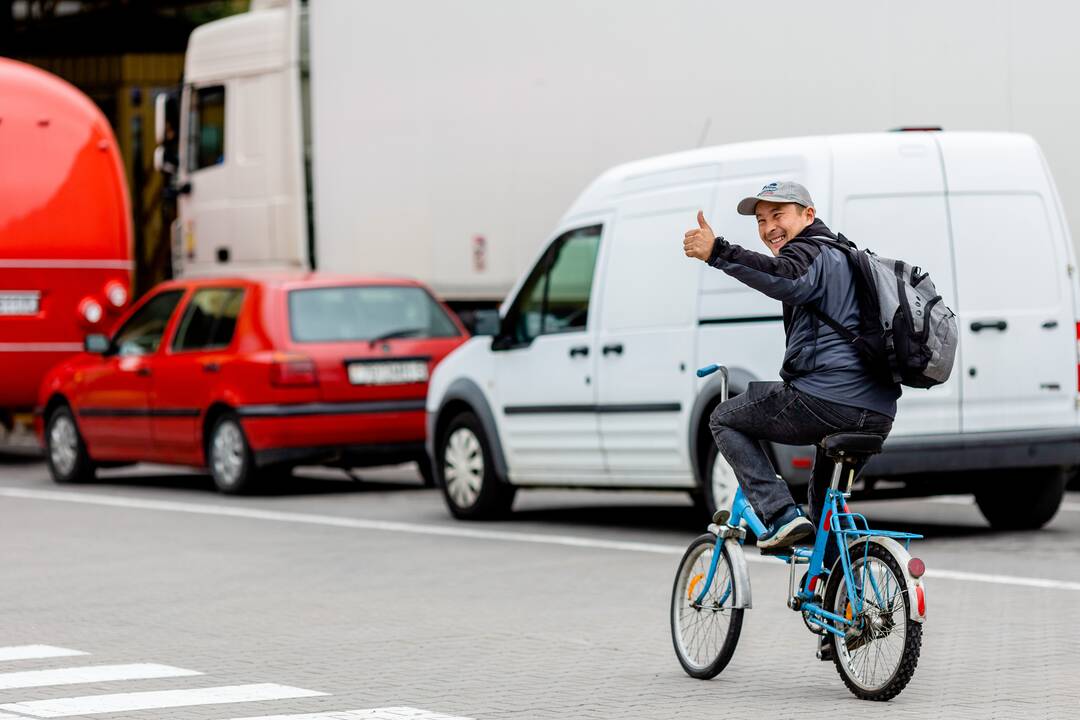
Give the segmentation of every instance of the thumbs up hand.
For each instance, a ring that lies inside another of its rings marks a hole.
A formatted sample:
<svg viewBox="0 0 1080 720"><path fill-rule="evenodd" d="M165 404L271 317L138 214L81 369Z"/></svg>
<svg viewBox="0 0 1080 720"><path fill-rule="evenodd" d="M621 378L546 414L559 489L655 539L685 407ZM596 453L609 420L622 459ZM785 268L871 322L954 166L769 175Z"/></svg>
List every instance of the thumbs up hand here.
<svg viewBox="0 0 1080 720"><path fill-rule="evenodd" d="M686 256L699 259L706 262L711 255L714 247L716 236L706 221L703 213L700 209L697 216L698 227L686 232L684 238L684 251Z"/></svg>

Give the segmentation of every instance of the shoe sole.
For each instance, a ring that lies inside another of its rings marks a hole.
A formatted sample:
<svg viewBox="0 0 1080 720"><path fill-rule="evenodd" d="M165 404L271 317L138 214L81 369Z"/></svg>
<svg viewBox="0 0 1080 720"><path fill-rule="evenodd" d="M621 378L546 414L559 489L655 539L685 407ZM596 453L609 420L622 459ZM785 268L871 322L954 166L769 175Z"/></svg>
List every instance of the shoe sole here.
<svg viewBox="0 0 1080 720"><path fill-rule="evenodd" d="M759 540L757 544L759 549L768 549L782 547L788 547L797 543L797 541L807 537L815 532L813 526L807 519L801 518L802 522L794 522L789 524L789 527L782 529L773 537L766 540Z"/></svg>

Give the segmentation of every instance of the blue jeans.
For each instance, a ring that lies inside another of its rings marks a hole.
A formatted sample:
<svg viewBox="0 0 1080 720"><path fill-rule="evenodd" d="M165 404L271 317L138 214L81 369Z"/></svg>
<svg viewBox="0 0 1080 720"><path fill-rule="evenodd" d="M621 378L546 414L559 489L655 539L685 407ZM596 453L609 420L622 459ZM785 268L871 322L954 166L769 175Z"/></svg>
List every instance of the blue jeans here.
<svg viewBox="0 0 1080 720"><path fill-rule="evenodd" d="M710 416L710 429L721 453L732 467L742 490L762 521L768 525L795 503L787 483L777 476L760 441L794 445L815 445L817 449L808 495L810 516L816 527L831 478L833 463L818 444L827 435L840 432L866 432L886 437L892 428L892 419L877 412L831 402L806 394L784 382L751 382L746 392L731 398L717 407Z"/></svg>

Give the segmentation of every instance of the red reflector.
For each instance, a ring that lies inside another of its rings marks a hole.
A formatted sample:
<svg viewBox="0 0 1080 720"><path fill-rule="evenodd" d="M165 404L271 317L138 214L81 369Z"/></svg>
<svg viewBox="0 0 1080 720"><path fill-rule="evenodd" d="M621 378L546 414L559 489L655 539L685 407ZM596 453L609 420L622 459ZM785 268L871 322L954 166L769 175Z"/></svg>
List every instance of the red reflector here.
<svg viewBox="0 0 1080 720"><path fill-rule="evenodd" d="M791 462L793 469L811 469L813 464L813 458L809 457L794 457Z"/></svg>
<svg viewBox="0 0 1080 720"><path fill-rule="evenodd" d="M924 616L926 613L926 607L923 587L920 585L916 587L917 601L917 608L919 616Z"/></svg>
<svg viewBox="0 0 1080 720"><path fill-rule="evenodd" d="M277 356L271 368L271 384L278 386L310 386L316 384L316 371L314 362L309 358L302 356Z"/></svg>
<svg viewBox="0 0 1080 720"><path fill-rule="evenodd" d="M908 565L908 570L911 575L916 578L920 578L925 572L925 564L920 558L910 558Z"/></svg>

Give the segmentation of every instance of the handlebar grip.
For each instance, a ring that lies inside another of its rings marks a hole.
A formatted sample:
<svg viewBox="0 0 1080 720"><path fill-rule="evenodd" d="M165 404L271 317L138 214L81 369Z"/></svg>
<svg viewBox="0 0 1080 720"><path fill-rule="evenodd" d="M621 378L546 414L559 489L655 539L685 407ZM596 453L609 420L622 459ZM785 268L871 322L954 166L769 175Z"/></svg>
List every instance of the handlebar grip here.
<svg viewBox="0 0 1080 720"><path fill-rule="evenodd" d="M695 372L699 378L705 377L715 372L721 368L718 364L711 364L711 365L699 369Z"/></svg>

